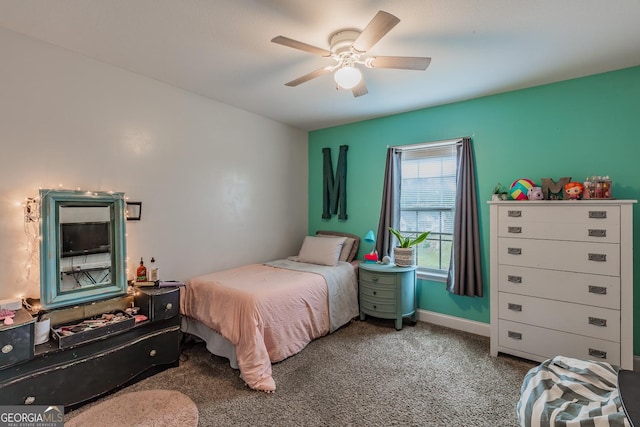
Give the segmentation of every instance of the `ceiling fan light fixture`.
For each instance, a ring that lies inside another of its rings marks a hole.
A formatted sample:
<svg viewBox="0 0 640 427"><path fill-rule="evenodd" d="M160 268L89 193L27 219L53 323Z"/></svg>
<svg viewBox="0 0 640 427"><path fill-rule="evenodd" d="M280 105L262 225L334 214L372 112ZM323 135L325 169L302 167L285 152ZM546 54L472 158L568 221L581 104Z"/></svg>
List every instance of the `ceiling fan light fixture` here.
<svg viewBox="0 0 640 427"><path fill-rule="evenodd" d="M360 70L351 66L344 66L335 71L334 76L335 81L341 88L349 90L353 88L358 85L362 78L362 74Z"/></svg>

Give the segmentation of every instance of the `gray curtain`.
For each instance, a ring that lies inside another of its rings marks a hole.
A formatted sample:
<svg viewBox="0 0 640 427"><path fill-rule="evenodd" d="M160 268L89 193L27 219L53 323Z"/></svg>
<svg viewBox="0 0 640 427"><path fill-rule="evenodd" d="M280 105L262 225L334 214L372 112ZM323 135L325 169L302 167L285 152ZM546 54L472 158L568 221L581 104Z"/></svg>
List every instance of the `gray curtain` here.
<svg viewBox="0 0 640 427"><path fill-rule="evenodd" d="M398 228L400 202L398 198L401 181L400 177L401 151L393 147L389 147L387 153L382 200L380 217L376 242L376 249L381 259L384 256L391 256L391 251L393 243L392 235L389 231L389 227Z"/></svg>
<svg viewBox="0 0 640 427"><path fill-rule="evenodd" d="M462 144L458 148L458 163L453 243L451 262L447 282L447 290L452 293L458 295L483 297L483 292L478 217L478 209L474 161L471 142L471 138L463 138Z"/></svg>

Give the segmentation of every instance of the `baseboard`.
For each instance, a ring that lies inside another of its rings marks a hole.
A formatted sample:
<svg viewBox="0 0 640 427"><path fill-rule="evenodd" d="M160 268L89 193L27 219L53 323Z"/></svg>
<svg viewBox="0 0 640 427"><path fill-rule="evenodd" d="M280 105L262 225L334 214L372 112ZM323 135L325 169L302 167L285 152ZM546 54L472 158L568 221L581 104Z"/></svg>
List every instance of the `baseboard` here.
<svg viewBox="0 0 640 427"><path fill-rule="evenodd" d="M458 317L446 315L439 313L418 309L418 320L466 332L473 333L478 335L490 337L491 327L490 329L490 324L464 319ZM640 373L640 356L634 356L633 361L633 370Z"/></svg>
<svg viewBox="0 0 640 427"><path fill-rule="evenodd" d="M450 328L483 336L490 337L491 327L490 329L490 324L481 322L464 319L458 317L446 315L439 313L418 309L418 320Z"/></svg>

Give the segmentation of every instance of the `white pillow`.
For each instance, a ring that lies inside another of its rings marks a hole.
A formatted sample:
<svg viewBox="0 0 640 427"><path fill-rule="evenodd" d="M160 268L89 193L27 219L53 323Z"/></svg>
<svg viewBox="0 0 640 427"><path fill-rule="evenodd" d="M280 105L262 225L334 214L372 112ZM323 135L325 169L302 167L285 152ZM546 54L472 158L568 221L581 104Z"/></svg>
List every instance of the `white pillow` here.
<svg viewBox="0 0 640 427"><path fill-rule="evenodd" d="M349 237L345 237L345 241L343 245L339 259L341 261L349 262L349 257L356 239ZM335 238L340 236L335 236L324 234L317 234L316 237L327 238Z"/></svg>
<svg viewBox="0 0 640 427"><path fill-rule="evenodd" d="M342 248L346 238L344 237L324 237L306 236L298 255L299 262L300 262L331 266L336 266L339 260Z"/></svg>

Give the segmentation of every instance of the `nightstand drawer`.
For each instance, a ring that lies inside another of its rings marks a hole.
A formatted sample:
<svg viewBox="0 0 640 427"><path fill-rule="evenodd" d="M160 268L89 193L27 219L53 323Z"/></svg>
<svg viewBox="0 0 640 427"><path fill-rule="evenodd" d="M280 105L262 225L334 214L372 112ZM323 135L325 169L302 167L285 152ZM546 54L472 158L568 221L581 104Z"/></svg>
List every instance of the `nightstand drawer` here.
<svg viewBox="0 0 640 427"><path fill-rule="evenodd" d="M361 269L360 272L360 278L361 282L365 282L376 285L379 284L396 285L396 275L387 273L380 274Z"/></svg>
<svg viewBox="0 0 640 427"><path fill-rule="evenodd" d="M388 314L393 315L390 317L395 317L396 311L396 304L392 301L386 301L370 300L363 296L360 301L361 309L370 312L376 312L372 315L381 314Z"/></svg>
<svg viewBox="0 0 640 427"><path fill-rule="evenodd" d="M396 298L396 291L395 286L379 286L374 287L366 283L360 283L360 295L369 297L372 299L387 299L393 302Z"/></svg>

